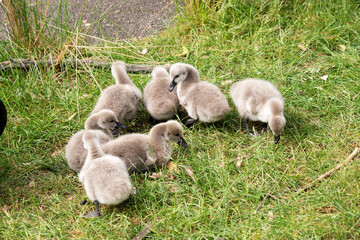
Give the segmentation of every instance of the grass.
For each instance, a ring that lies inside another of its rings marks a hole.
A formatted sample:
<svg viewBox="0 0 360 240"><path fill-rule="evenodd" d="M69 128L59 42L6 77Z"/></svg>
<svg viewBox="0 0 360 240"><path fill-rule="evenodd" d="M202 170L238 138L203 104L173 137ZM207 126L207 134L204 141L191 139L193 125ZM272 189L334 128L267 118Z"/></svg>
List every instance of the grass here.
<svg viewBox="0 0 360 240"><path fill-rule="evenodd" d="M135 236L150 222L154 227L148 238L159 239L247 239L251 238L268 239L360 239L359 204L359 156L351 164L307 191L294 195L297 190L343 161L359 144L360 133L359 118L360 109L358 76L360 76L359 59L360 41L359 4L355 1L227 1L199 5L195 0L191 8L198 7L197 15L190 12L179 13L174 27L158 35L138 41L118 43L105 42L101 45L82 45L66 50L66 56L76 58L92 57L110 60L121 59L129 63L158 64L184 62L192 64L198 68L201 78L219 86L229 99L232 111L223 121L213 124L200 123L184 131L189 147L186 151L174 145L173 162L176 166L159 169L160 179L150 179L151 173L132 175L132 180L137 192L127 202L115 207L101 207L104 217L97 219L85 219L80 216L91 209L92 205L80 206L79 202L85 197L85 192L75 173L68 168L64 154L64 148L70 136L81 129L100 92L113 82L109 69L66 68L62 70L33 68L28 71L12 70L0 73L0 96L9 111L8 126L1 137L0 156L0 232L3 239L65 239L69 238L112 239L128 239ZM286 102L285 114L287 124L279 144L274 146L270 132L255 138L247 136L229 95L230 84L246 77L266 78L274 83L282 93ZM147 115L142 106L133 125L126 131L147 133L151 127L146 121ZM130 74L133 80L142 90L150 78L149 74ZM12 57L15 50L21 56L23 49L3 51L2 60ZM194 173L195 183L182 167L189 167ZM42 57L38 50L27 50L35 58ZM278 198L263 199L269 191ZM138 54L144 48L149 49L145 56ZM9 42L2 42L1 48L7 49ZM242 167L235 166L242 159ZM263 201L261 208L253 213Z"/></svg>

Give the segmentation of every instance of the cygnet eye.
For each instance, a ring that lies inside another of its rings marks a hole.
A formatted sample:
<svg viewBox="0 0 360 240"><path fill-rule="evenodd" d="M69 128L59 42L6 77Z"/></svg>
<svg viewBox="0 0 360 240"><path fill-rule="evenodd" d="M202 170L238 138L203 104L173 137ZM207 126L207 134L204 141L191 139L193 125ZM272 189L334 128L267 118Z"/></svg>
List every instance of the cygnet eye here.
<svg viewBox="0 0 360 240"><path fill-rule="evenodd" d="M176 136L179 136L179 134L176 134Z"/></svg>
<svg viewBox="0 0 360 240"><path fill-rule="evenodd" d="M111 123L116 122L113 120L111 120Z"/></svg>
<svg viewBox="0 0 360 240"><path fill-rule="evenodd" d="M175 78L178 78L179 76L180 75L176 75Z"/></svg>

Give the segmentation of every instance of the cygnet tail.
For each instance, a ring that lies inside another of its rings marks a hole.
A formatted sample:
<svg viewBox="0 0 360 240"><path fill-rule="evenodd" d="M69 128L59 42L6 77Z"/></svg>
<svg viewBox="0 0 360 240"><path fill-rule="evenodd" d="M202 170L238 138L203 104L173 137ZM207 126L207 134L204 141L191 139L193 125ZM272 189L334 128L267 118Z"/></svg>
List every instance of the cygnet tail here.
<svg viewBox="0 0 360 240"><path fill-rule="evenodd" d="M159 67L155 67L152 72L152 78L168 77L169 79L169 83L170 81L170 76L166 69L166 68L158 66Z"/></svg>
<svg viewBox="0 0 360 240"><path fill-rule="evenodd" d="M127 84L134 85L127 73L126 67L125 63L121 61L117 61L112 64L111 69L112 74L115 79L116 84Z"/></svg>
<svg viewBox="0 0 360 240"><path fill-rule="evenodd" d="M122 202L129 198L130 195L132 190L132 186L131 182L127 174L127 176L123 176L123 178L113 182L113 186L112 184L111 189L113 192L114 196L117 201L115 204L121 203Z"/></svg>

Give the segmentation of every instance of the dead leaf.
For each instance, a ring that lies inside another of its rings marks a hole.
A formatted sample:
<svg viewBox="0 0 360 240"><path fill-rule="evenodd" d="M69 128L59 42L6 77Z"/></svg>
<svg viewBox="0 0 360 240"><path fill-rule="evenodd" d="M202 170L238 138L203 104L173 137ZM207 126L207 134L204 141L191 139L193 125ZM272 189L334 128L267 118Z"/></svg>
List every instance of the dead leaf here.
<svg viewBox="0 0 360 240"><path fill-rule="evenodd" d="M345 50L346 52L347 47L345 45L340 44L338 45L344 53Z"/></svg>
<svg viewBox="0 0 360 240"><path fill-rule="evenodd" d="M157 173L153 172L150 177L150 178L155 179L159 179L161 177L161 173Z"/></svg>
<svg viewBox="0 0 360 240"><path fill-rule="evenodd" d="M75 113L69 117L66 121L69 121L74 118L77 113Z"/></svg>
<svg viewBox="0 0 360 240"><path fill-rule="evenodd" d="M227 85L228 85L232 83L234 81L230 80L228 80L221 83L221 85L224 85L222 86Z"/></svg>
<svg viewBox="0 0 360 240"><path fill-rule="evenodd" d="M144 48L140 53L141 55L145 55L147 53L148 49L146 48Z"/></svg>
<svg viewBox="0 0 360 240"><path fill-rule="evenodd" d="M171 171L177 173L179 173L179 170L177 166L174 162L170 161L167 165L167 166L170 172Z"/></svg>
<svg viewBox="0 0 360 240"><path fill-rule="evenodd" d="M325 81L327 80L328 76L329 75L324 75L319 78Z"/></svg>
<svg viewBox="0 0 360 240"><path fill-rule="evenodd" d="M36 180L32 179L29 184L30 187L35 187L36 183L35 185L35 181Z"/></svg>
<svg viewBox="0 0 360 240"><path fill-rule="evenodd" d="M195 180L193 171L189 168L184 166L185 167L183 167L189 177L191 177L191 178L196 184L196 180Z"/></svg>
<svg viewBox="0 0 360 240"><path fill-rule="evenodd" d="M136 187L132 187L132 189L131 193L134 195L136 195L137 191Z"/></svg>
<svg viewBox="0 0 360 240"><path fill-rule="evenodd" d="M236 163L236 167L238 168L242 167L243 162L240 158Z"/></svg>
<svg viewBox="0 0 360 240"><path fill-rule="evenodd" d="M299 44L296 46L302 50L302 51L306 51L307 49L303 44Z"/></svg>
<svg viewBox="0 0 360 240"><path fill-rule="evenodd" d="M55 151L50 155L54 157L60 155L62 152L62 150L57 150Z"/></svg>
<svg viewBox="0 0 360 240"><path fill-rule="evenodd" d="M188 54L189 52L189 50L184 46L182 47L183 51L181 54L175 55L176 56L184 56Z"/></svg>
<svg viewBox="0 0 360 240"><path fill-rule="evenodd" d="M175 193L173 192L178 192L178 186L174 185L170 187L169 191Z"/></svg>
<svg viewBox="0 0 360 240"><path fill-rule="evenodd" d="M271 211L268 212L268 217L270 221L272 221L274 217L273 212Z"/></svg>

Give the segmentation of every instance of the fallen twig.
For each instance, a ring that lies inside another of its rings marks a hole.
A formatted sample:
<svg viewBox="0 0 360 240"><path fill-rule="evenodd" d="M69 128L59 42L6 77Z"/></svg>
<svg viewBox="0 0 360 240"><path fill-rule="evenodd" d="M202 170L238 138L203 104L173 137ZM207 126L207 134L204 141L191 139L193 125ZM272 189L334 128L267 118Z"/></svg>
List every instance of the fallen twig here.
<svg viewBox="0 0 360 240"><path fill-rule="evenodd" d="M267 198L270 197L270 196L271 195L269 191L265 196L262 201L259 205L254 212L255 215L257 212L262 206Z"/></svg>
<svg viewBox="0 0 360 240"><path fill-rule="evenodd" d="M257 212L262 206L267 198L273 198L273 199L281 202L284 203L284 201L283 201L274 195L269 191L264 197L262 202L260 204L256 209L254 212L255 215Z"/></svg>
<svg viewBox="0 0 360 240"><path fill-rule="evenodd" d="M132 240L141 240L145 238L149 233L151 228L152 228L152 225L150 224L146 226L139 234L132 238Z"/></svg>
<svg viewBox="0 0 360 240"><path fill-rule="evenodd" d="M10 61L0 62L0 70L4 70L17 68L24 69L28 69L35 66L40 67L53 67L76 66L76 65L83 66L87 66L97 68L110 68L112 63L112 62L104 60L86 59L68 59L61 61L58 65L58 60L40 60L16 59L11 59ZM132 73L149 73L153 70L154 66L152 65L144 65L126 64L127 72ZM170 64L162 65L169 70Z"/></svg>
<svg viewBox="0 0 360 240"><path fill-rule="evenodd" d="M185 166L183 166L184 169L187 174L194 182L195 183L197 184L197 182L195 178L194 179L194 174L192 170L189 168Z"/></svg>
<svg viewBox="0 0 360 240"><path fill-rule="evenodd" d="M347 165L359 154L360 150L359 146L358 148L357 146L354 151L348 157L345 161L339 164L334 168L330 170L324 174L321 175L316 179L311 182L305 186L297 190L294 194L289 197L287 198L289 198L294 195L298 194L310 188L314 185L319 181L330 176L336 171L340 169L342 167Z"/></svg>

